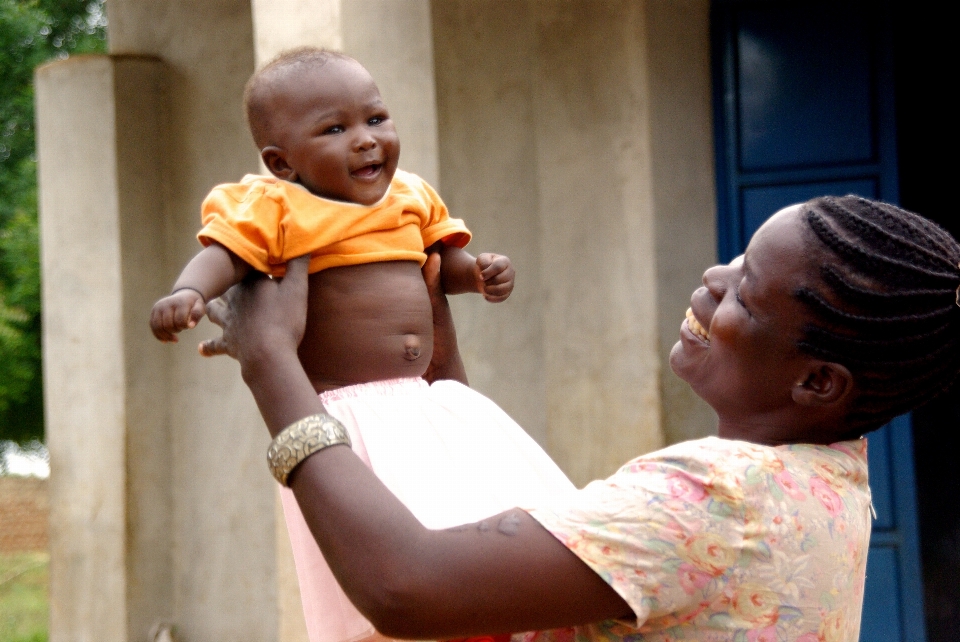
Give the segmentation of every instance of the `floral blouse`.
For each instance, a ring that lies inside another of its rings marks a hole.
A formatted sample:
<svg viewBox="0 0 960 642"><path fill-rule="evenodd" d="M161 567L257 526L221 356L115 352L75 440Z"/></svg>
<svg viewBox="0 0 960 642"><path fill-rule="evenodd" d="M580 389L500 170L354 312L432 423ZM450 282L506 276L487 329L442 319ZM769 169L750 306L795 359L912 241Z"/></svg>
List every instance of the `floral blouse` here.
<svg viewBox="0 0 960 642"><path fill-rule="evenodd" d="M772 447L712 437L683 443L634 459L607 480L593 482L560 505L531 510L530 514L608 582L632 608L636 621L610 621L575 629L534 632L514 636L515 642L602 640L732 642L854 642L858 640L872 508L867 478L866 439L825 445L796 445Z"/></svg>

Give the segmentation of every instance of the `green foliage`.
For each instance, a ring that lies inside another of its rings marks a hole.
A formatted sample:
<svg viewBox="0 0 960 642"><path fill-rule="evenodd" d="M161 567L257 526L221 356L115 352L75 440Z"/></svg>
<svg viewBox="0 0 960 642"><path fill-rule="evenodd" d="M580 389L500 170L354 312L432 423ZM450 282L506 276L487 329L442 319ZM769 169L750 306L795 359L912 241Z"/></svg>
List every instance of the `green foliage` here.
<svg viewBox="0 0 960 642"><path fill-rule="evenodd" d="M22 443L43 436L40 334L40 280L37 223L36 172L33 93L32 79L34 67L48 60L67 57L70 53L103 52L106 47L104 0L0 0L0 440L11 439Z"/></svg>

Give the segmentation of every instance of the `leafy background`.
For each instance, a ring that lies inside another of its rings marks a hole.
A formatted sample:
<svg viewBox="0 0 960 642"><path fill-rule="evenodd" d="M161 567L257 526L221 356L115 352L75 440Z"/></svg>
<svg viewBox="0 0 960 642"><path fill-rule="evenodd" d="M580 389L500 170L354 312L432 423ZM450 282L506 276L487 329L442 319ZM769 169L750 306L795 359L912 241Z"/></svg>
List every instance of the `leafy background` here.
<svg viewBox="0 0 960 642"><path fill-rule="evenodd" d="M23 444L43 438L43 396L41 356L40 280L37 213L37 167L35 149L33 70L42 63L74 54L106 51L106 19L103 0L0 0L0 443L7 440Z"/></svg>

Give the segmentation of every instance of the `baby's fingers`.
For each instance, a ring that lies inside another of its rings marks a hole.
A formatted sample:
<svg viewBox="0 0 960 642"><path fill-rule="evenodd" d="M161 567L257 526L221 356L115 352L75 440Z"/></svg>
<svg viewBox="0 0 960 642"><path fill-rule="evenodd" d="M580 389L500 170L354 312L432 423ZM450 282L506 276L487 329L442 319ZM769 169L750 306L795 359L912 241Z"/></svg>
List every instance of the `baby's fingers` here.
<svg viewBox="0 0 960 642"><path fill-rule="evenodd" d="M477 264L480 269L481 278L486 281L497 275L505 272L509 272L512 279L513 271L510 259L506 256L488 253L484 253L477 256Z"/></svg>
<svg viewBox="0 0 960 642"><path fill-rule="evenodd" d="M195 327L200 319L203 317L206 311L206 307L203 300L199 297L189 305L178 305L175 310L174 317L174 329L178 331Z"/></svg>
<svg viewBox="0 0 960 642"><path fill-rule="evenodd" d="M166 305L159 304L154 306L151 312L150 324L152 332L157 339L163 342L177 342L177 338L173 320L173 308Z"/></svg>
<svg viewBox="0 0 960 642"><path fill-rule="evenodd" d="M513 290L513 282L511 282L495 285L486 285L484 288L483 295L486 301L495 303L503 301L507 299Z"/></svg>

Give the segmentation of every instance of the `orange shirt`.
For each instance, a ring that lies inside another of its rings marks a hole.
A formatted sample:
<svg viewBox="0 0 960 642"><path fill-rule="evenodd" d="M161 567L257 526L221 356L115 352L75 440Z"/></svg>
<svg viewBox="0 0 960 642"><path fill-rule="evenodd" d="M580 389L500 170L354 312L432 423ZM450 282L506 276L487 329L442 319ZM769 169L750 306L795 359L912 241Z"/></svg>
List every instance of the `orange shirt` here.
<svg viewBox="0 0 960 642"><path fill-rule="evenodd" d="M410 260L423 264L426 259L424 249L441 240L448 245L464 247L472 237L462 220L450 218L447 209L436 192L416 175L397 170L389 189L381 201L369 206L326 199L312 194L299 185L268 176L246 175L240 183L219 185L212 190L202 204L202 228L197 237L205 247L217 241L256 269L274 276L283 276L287 260L307 254L311 255L309 270L312 274L327 268L383 261Z"/></svg>

